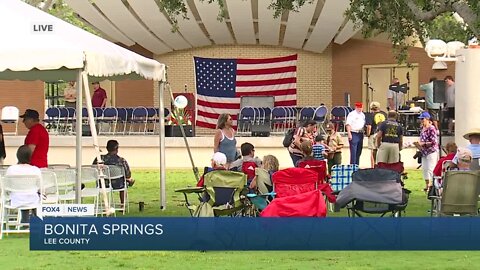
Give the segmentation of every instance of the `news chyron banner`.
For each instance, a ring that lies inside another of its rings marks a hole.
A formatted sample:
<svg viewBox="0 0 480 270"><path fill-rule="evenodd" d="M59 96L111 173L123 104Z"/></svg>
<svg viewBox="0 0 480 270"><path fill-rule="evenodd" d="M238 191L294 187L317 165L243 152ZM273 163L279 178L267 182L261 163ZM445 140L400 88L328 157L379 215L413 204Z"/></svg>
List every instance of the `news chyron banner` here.
<svg viewBox="0 0 480 270"><path fill-rule="evenodd" d="M32 219L30 229L30 250L37 250L480 250L480 219L476 218L310 218L182 218L178 217L164 218L106 218L84 217L47 217Z"/></svg>

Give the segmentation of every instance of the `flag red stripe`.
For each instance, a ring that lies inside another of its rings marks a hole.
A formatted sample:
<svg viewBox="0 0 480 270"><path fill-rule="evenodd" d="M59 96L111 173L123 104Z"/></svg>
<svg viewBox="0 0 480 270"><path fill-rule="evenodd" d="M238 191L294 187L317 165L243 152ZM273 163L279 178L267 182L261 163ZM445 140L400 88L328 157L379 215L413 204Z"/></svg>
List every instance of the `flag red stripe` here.
<svg viewBox="0 0 480 270"><path fill-rule="evenodd" d="M220 114L215 113L211 113L203 111L198 111L197 115L202 116L213 119L218 119L220 115ZM237 120L237 115L231 115L232 120Z"/></svg>
<svg viewBox="0 0 480 270"><path fill-rule="evenodd" d="M285 101L275 101L274 106L296 106L297 104L296 105L296 100L287 100Z"/></svg>
<svg viewBox="0 0 480 270"><path fill-rule="evenodd" d="M211 129L216 129L216 125L214 124L208 123L201 121L196 121L196 126L201 127L203 127Z"/></svg>
<svg viewBox="0 0 480 270"><path fill-rule="evenodd" d="M289 72L293 72L297 70L296 66L289 66L285 67L274 68L262 69L256 69L242 70L238 70L237 68L237 75L256 75L275 74Z"/></svg>
<svg viewBox="0 0 480 270"><path fill-rule="evenodd" d="M296 83L296 78L284 78L282 79L267 80L249 81L237 81L236 84L237 87L256 86L273 85L283 84Z"/></svg>
<svg viewBox="0 0 480 270"><path fill-rule="evenodd" d="M286 61L297 60L297 55L295 54L296 55L291 55L289 56L272 58L262 59L237 59L237 64L258 64L273 63Z"/></svg>
<svg viewBox="0 0 480 270"><path fill-rule="evenodd" d="M236 92L236 97L249 96L276 96L291 95L295 95L296 93L296 89L288 89L284 90L276 90L266 91L246 92Z"/></svg>
<svg viewBox="0 0 480 270"><path fill-rule="evenodd" d="M219 108L228 109L240 109L240 104L238 103L227 103L209 102L198 99L197 100L197 104L200 105L207 107Z"/></svg>

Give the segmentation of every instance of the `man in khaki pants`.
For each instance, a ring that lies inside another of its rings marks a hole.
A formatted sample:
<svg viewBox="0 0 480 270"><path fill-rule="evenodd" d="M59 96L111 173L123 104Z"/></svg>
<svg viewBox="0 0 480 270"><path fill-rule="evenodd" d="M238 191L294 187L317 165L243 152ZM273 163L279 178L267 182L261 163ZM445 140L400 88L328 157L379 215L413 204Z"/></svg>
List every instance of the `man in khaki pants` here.
<svg viewBox="0 0 480 270"><path fill-rule="evenodd" d="M400 150L402 149L403 141L403 127L397 121L397 113L394 111L389 111L387 116L387 120L381 123L377 134L376 141L378 147L377 158L377 163L381 162L388 163L395 163L400 161Z"/></svg>

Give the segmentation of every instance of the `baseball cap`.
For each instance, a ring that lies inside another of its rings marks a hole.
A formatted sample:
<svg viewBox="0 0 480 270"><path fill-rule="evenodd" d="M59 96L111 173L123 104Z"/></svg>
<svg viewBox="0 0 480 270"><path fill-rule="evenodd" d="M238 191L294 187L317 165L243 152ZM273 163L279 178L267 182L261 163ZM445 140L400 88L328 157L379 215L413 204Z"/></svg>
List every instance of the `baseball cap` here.
<svg viewBox="0 0 480 270"><path fill-rule="evenodd" d="M373 109L379 109L380 107L380 103L375 101L374 101L370 103L370 108Z"/></svg>
<svg viewBox="0 0 480 270"><path fill-rule="evenodd" d="M467 148L463 147L459 147L457 150L457 156L458 160L465 162L471 162L473 158L473 155L471 151Z"/></svg>
<svg viewBox="0 0 480 270"><path fill-rule="evenodd" d="M25 109L27 110L23 114L18 117L23 118L39 119L39 114L36 110L30 109Z"/></svg>
<svg viewBox="0 0 480 270"><path fill-rule="evenodd" d="M425 119L423 118L431 119L431 115L427 112L422 112L418 118L419 119Z"/></svg>
<svg viewBox="0 0 480 270"><path fill-rule="evenodd" d="M361 102L356 102L355 105L355 107L359 108L363 108L363 103Z"/></svg>
<svg viewBox="0 0 480 270"><path fill-rule="evenodd" d="M225 154L220 152L217 152L213 154L212 159L215 163L217 165L222 166L226 164L227 163L227 159Z"/></svg>

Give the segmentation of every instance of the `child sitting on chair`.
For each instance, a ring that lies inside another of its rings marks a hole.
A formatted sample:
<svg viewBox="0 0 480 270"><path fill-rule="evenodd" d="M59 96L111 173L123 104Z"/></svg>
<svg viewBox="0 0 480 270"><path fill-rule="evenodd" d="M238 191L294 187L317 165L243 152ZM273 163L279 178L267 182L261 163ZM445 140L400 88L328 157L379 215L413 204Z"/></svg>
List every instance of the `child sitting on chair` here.
<svg viewBox="0 0 480 270"><path fill-rule="evenodd" d="M226 170L225 166L227 162L227 158L225 154L220 152L216 152L212 157L211 162L211 167L205 167L204 173L199 180L197 184L197 187L203 187L204 185L204 175L212 171L219 170Z"/></svg>
<svg viewBox="0 0 480 270"><path fill-rule="evenodd" d="M270 180L270 186L272 186L271 182L271 178L272 174L279 170L279 162L277 158L272 155L268 155L263 157L262 168L267 172L268 172ZM255 175L249 186L250 189L255 189L257 186L257 179L259 176L259 170L256 170Z"/></svg>
<svg viewBox="0 0 480 270"><path fill-rule="evenodd" d="M244 172L247 176L247 185L249 185L255 176L255 168L262 166L262 161L257 157L255 157L255 151L254 146L250 143L246 142L241 145L241 150L242 158L235 161L230 164L230 170Z"/></svg>

